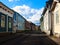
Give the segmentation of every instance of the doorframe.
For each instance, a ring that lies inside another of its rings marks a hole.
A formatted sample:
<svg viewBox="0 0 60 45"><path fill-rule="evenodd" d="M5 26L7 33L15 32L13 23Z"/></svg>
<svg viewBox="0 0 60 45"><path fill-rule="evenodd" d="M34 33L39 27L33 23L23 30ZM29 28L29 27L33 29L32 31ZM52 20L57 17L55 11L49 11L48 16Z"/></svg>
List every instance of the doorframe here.
<svg viewBox="0 0 60 45"><path fill-rule="evenodd" d="M8 16L8 32L12 32L13 32L13 28L12 30L13 25L12 21L12 17ZM9 29L9 18L11 18L11 31Z"/></svg>

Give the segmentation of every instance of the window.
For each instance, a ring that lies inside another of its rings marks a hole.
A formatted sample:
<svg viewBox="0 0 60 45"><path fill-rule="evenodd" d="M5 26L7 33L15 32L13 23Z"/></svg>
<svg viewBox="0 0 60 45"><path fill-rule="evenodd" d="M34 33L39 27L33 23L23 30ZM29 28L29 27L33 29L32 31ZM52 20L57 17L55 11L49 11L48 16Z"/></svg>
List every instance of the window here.
<svg viewBox="0 0 60 45"><path fill-rule="evenodd" d="M59 23L59 19L58 10L56 13L56 24Z"/></svg>
<svg viewBox="0 0 60 45"><path fill-rule="evenodd" d="M1 15L1 27L5 27L5 16L3 15Z"/></svg>

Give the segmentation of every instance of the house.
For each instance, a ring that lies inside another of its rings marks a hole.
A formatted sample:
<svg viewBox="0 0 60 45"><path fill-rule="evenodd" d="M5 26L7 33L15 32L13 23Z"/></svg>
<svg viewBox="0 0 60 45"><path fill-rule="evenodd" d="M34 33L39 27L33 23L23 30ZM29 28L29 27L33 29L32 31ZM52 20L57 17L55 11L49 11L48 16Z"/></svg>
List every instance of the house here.
<svg viewBox="0 0 60 45"><path fill-rule="evenodd" d="M9 8L1 2L0 3L0 32L13 32L12 28L13 24L13 16L14 12Z"/></svg>
<svg viewBox="0 0 60 45"><path fill-rule="evenodd" d="M52 27L52 23L51 19L52 21L51 16L50 10L53 2L53 0L48 0L46 3L46 5L43 11L41 19L43 16L43 20L41 24L43 25L40 27L44 27L42 29L44 30L41 30L47 33L47 35L48 35L52 34L51 35L53 34L52 29L53 25Z"/></svg>
<svg viewBox="0 0 60 45"><path fill-rule="evenodd" d="M54 35L58 37L60 37L60 29L59 31L60 27L60 0L48 0L46 3L46 5L44 9L42 14L43 16L43 21L42 22L45 22L43 24L41 23L41 28L42 26L43 25L43 26L42 30L44 27L44 32L45 32L49 35ZM41 18L42 18L42 17L41 16Z"/></svg>
<svg viewBox="0 0 60 45"><path fill-rule="evenodd" d="M31 30L31 26L30 22L26 20L25 23L25 30Z"/></svg>
<svg viewBox="0 0 60 45"><path fill-rule="evenodd" d="M14 23L13 22L14 28L15 31L16 29L16 32L20 32L25 30L25 21L26 21L24 17L22 17L19 13L15 12L14 13L14 19L13 17ZM15 29L15 27L16 27L16 28Z"/></svg>
<svg viewBox="0 0 60 45"><path fill-rule="evenodd" d="M52 21L52 27L53 25L52 30L53 28L53 34L58 37L60 37L60 0L54 0L50 11L52 15L52 19L51 17Z"/></svg>

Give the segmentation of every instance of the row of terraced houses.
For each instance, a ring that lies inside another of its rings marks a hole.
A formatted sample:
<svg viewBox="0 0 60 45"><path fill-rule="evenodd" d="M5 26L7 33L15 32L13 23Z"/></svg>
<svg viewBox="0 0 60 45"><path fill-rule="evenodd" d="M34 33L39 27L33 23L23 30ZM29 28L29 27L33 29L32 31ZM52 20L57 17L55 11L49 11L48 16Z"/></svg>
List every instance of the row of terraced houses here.
<svg viewBox="0 0 60 45"><path fill-rule="evenodd" d="M5 5L1 2L0 3L0 33L3 33L1 32L5 33L9 32L14 33L23 31L28 30L38 30L38 26L37 26L31 22L27 21L25 18L15 11L11 9Z"/></svg>
<svg viewBox="0 0 60 45"><path fill-rule="evenodd" d="M41 19L40 18L41 26L40 27L42 31L46 32L47 35L53 35L59 37L60 37L60 0L48 0L46 3L46 5L43 11Z"/></svg>

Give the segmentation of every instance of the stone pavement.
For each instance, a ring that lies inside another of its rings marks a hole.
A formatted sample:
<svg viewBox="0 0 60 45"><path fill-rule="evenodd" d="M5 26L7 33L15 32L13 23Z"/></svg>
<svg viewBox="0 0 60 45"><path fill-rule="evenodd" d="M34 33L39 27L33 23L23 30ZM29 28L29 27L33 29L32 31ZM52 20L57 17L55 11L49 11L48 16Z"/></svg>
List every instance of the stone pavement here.
<svg viewBox="0 0 60 45"><path fill-rule="evenodd" d="M3 45L59 45L56 43L52 40L50 40L52 39L48 37L45 33L37 31L32 31L28 33L22 33L10 34L2 36L0 36L0 45L2 44Z"/></svg>
<svg viewBox="0 0 60 45"><path fill-rule="evenodd" d="M24 33L23 37L25 38L21 39L21 36L15 39L7 41L1 44L0 45L58 45L58 44L54 42L54 41L49 38L47 37L49 36L41 36L38 34L27 34L25 35ZM38 35L38 36L37 37L37 35Z"/></svg>
<svg viewBox="0 0 60 45"><path fill-rule="evenodd" d="M22 36L22 34L18 33L14 34L12 34L0 36L0 43L6 42L6 41L14 39L18 37L18 36Z"/></svg>

